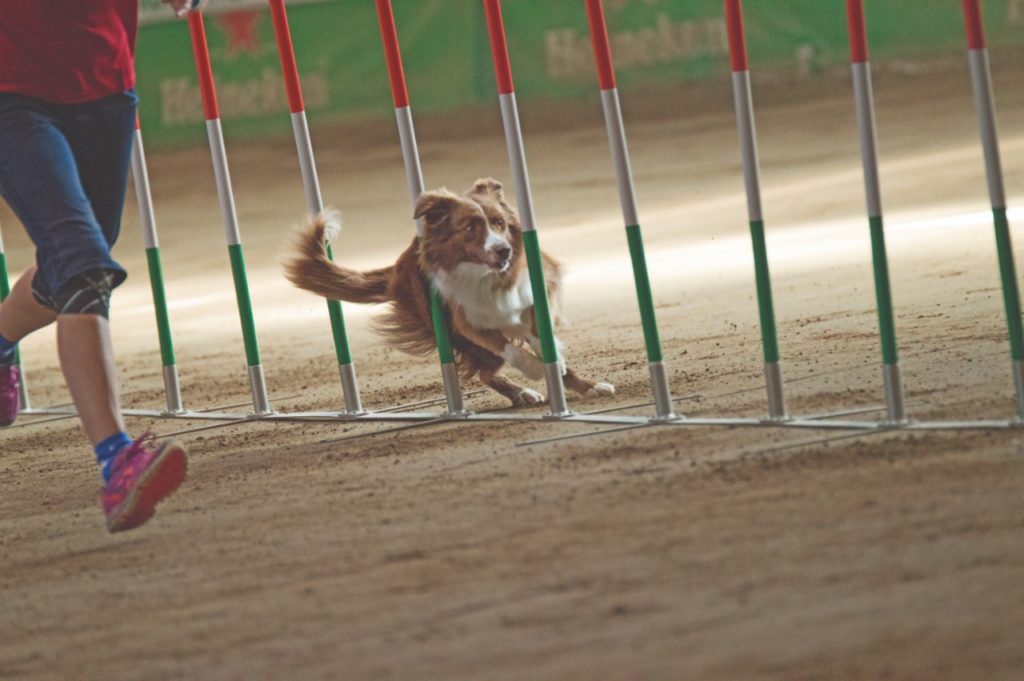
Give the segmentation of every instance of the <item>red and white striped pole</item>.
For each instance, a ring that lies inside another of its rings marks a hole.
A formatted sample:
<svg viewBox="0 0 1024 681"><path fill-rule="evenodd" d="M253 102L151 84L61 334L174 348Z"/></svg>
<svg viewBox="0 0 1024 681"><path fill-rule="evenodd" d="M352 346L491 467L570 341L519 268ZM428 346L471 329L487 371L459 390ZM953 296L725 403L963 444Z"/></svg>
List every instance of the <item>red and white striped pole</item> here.
<svg viewBox="0 0 1024 681"><path fill-rule="evenodd" d="M881 346L883 361L883 378L887 409L887 417L890 422L904 422L907 418L902 377L899 364L889 272L885 243L878 164L877 138L870 66L869 62L863 5L862 0L847 0L847 9L851 55L851 64L869 222Z"/></svg>
<svg viewBox="0 0 1024 681"><path fill-rule="evenodd" d="M772 421L788 419L786 408L766 245L760 186L760 175L754 115L741 0L724 0L732 71L732 82L748 209L749 228L751 234L760 320L769 417Z"/></svg>
<svg viewBox="0 0 1024 681"><path fill-rule="evenodd" d="M424 189L424 183L395 22L390 0L376 0L376 5L389 76L409 193L414 207ZM466 413L442 304L439 296L431 283L425 280L424 285L428 288L435 339L439 354L444 391L446 399L448 415L457 416ZM424 220L416 220L416 232L419 239L424 237Z"/></svg>
<svg viewBox="0 0 1024 681"><path fill-rule="evenodd" d="M202 99L213 166L234 284L245 349L249 380L255 414L266 414L271 412L260 355L247 279L235 204L221 125L217 100L202 14L195 10L189 16L189 26Z"/></svg>
<svg viewBox="0 0 1024 681"><path fill-rule="evenodd" d="M307 121L299 76L285 7L284 0L269 0L274 28L291 115L291 120L305 193L308 211L314 215L320 213L324 207ZM340 301L328 300L327 305L331 323L345 405L347 413L360 413L364 411L361 402L358 384L352 359ZM332 247L327 243L326 250L328 257L333 259Z"/></svg>
<svg viewBox="0 0 1024 681"><path fill-rule="evenodd" d="M507 148L514 181L528 265L541 357L544 362L550 412L551 416L565 416L571 413L567 405L559 354L549 307L541 251L535 225L535 217L523 142L499 0L483 0L491 46Z"/></svg>
<svg viewBox="0 0 1024 681"><path fill-rule="evenodd" d="M962 0L968 46L968 55L974 96L985 162L988 186L994 221L997 250L1011 350L1012 369L1016 392L1017 418L1024 421L1024 333L1022 329L1020 299L1010 234L996 120L989 56L985 41L983 20L979 0Z"/></svg>
<svg viewBox="0 0 1024 681"><path fill-rule="evenodd" d="M625 225L648 359L649 371L657 418L663 420L676 418L656 320L655 310L639 221L636 196L622 116L619 94L617 89L602 0L585 0L600 86L605 123L615 169L622 213Z"/></svg>

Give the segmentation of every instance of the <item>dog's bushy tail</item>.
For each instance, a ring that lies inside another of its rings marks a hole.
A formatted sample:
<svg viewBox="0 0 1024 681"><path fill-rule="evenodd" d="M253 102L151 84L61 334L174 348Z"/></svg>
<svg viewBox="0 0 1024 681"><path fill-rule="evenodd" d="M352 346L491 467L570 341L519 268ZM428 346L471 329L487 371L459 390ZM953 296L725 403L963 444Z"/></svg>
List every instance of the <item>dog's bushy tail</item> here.
<svg viewBox="0 0 1024 681"><path fill-rule="evenodd" d="M389 293L389 282L394 266L361 272L339 266L328 258L325 249L325 240L333 239L340 227L340 215L332 211L326 211L313 216L308 226L303 229L295 243L294 251L284 264L286 278L298 287L327 298L354 303L385 303L391 300Z"/></svg>

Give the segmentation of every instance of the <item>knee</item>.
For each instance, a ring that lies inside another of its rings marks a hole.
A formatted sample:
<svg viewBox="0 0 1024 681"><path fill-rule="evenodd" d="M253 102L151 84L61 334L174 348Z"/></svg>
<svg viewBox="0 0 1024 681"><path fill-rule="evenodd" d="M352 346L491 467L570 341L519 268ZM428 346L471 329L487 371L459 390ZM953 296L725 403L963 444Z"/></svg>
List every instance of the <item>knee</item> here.
<svg viewBox="0 0 1024 681"><path fill-rule="evenodd" d="M51 301L40 302L53 302L51 306L58 315L75 314L90 314L109 318L110 299L114 285L114 273L104 270L94 270L76 276L63 285Z"/></svg>

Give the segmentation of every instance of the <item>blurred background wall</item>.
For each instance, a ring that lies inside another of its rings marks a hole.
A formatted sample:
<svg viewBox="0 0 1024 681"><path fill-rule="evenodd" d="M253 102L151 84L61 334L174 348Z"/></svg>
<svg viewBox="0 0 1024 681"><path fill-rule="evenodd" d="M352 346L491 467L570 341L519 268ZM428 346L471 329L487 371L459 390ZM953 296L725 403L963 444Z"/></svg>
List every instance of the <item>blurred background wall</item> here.
<svg viewBox="0 0 1024 681"><path fill-rule="evenodd" d="M290 0L288 11L309 119L391 118L392 107L373 0ZM729 65L722 0L604 0L621 90L642 89L649 94L687 82L727 77ZM440 112L493 102L496 94L481 1L477 0L393 0L414 112ZM229 138L289 133L290 125L269 8L265 0L211 0L205 16L222 116ZM505 0L503 7L517 94L520 101L569 100L596 96L596 81L583 0ZM158 0L144 0L137 54L141 120L149 146L206 145L202 109L186 21L176 21ZM753 73L806 79L847 65L848 54L844 0L749 0L744 7ZM922 61L955 55L965 49L960 3L953 0L865 0L872 61ZM1024 0L985 0L983 6L989 43L995 48L1024 45Z"/></svg>

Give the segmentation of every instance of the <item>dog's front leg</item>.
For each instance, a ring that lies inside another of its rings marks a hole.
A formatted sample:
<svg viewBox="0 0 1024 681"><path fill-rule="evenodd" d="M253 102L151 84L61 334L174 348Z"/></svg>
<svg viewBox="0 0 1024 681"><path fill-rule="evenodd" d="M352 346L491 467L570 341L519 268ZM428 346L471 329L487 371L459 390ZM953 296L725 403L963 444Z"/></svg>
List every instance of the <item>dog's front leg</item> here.
<svg viewBox="0 0 1024 681"><path fill-rule="evenodd" d="M500 331L478 329L469 322L459 308L454 308L452 316L452 320L459 333L472 342L490 351L521 372L529 378L536 380L542 379L544 375L543 363L534 355L518 345L512 342Z"/></svg>
<svg viewBox="0 0 1024 681"><path fill-rule="evenodd" d="M458 307L452 310L452 327L457 333L474 346L470 352L463 354L464 360L470 362L478 372L482 382L509 399L514 407L538 405L545 401L544 396L533 390L518 385L498 373L505 362L509 363L523 371L528 377L543 378L543 364L527 350L510 342L501 332L494 330L481 330L471 325Z"/></svg>

